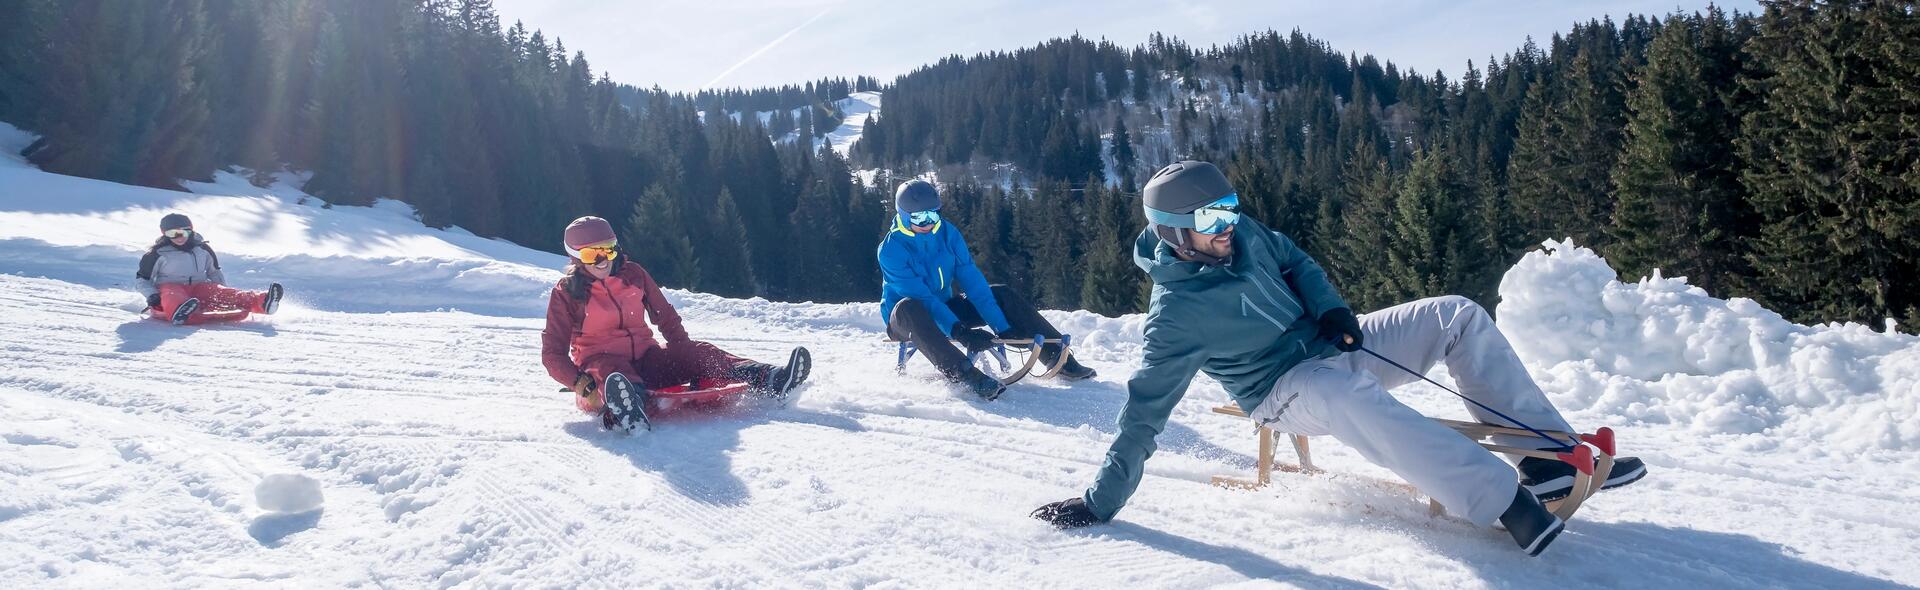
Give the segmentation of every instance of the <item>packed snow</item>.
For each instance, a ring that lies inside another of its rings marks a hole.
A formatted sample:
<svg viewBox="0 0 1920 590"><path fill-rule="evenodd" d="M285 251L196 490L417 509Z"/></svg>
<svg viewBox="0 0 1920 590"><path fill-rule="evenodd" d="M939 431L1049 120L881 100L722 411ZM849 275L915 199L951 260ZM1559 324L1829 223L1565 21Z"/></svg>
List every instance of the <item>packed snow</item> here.
<svg viewBox="0 0 1920 590"><path fill-rule="evenodd" d="M1425 503L1333 440L1315 440L1316 458L1332 475L1276 474L1274 485L1251 493L1210 487L1209 477L1252 470L1251 426L1207 411L1226 399L1218 384L1200 378L1175 413L1135 501L1114 524L1062 533L1026 516L1037 505L1079 493L1097 472L1140 350L1141 318L1047 311L1101 377L1075 385L1026 381L989 404L935 381L922 360L896 376L875 304L776 303L670 291L693 335L745 356L774 360L796 344L815 351L815 373L795 405L752 405L663 416L651 433L615 436L578 411L538 365L540 313L563 258L458 231L423 228L402 204L332 208L298 191L298 174L257 189L233 172L180 193L46 174L12 156L29 136L0 124L0 557L0 587L989 587L1895 587L1920 584L1920 527L1907 515L1920 494L1915 415L1920 348L1915 338L1857 325L1796 326L1746 300L1719 300L1673 277L1623 281L1588 249L1554 241L1507 273L1496 312L1531 368L1576 426L1617 428L1623 450L1649 462L1648 480L1595 498L1544 556L1526 558L1504 533L1426 514ZM230 325L175 327L144 318L132 282L135 263L166 211L185 211L216 247L235 287L288 286L282 313ZM1426 386L1400 389L1399 397L1431 416L1464 416L1452 397Z"/></svg>

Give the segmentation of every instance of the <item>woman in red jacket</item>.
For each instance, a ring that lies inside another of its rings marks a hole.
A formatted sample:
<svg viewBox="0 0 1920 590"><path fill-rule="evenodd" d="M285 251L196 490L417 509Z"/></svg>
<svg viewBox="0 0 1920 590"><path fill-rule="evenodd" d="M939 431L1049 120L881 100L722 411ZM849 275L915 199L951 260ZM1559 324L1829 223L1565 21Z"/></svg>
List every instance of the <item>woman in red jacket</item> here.
<svg viewBox="0 0 1920 590"><path fill-rule="evenodd" d="M678 315L649 274L620 250L611 225L603 219L589 216L576 219L565 230L563 240L571 259L565 275L552 290L542 340L542 361L551 376L574 391L580 410L601 415L606 428L627 431L647 423L647 392L707 378L746 382L754 394L779 400L808 377L811 356L804 347L795 347L785 368L736 357L709 343L690 340ZM655 339L648 318L666 340L664 346Z"/></svg>

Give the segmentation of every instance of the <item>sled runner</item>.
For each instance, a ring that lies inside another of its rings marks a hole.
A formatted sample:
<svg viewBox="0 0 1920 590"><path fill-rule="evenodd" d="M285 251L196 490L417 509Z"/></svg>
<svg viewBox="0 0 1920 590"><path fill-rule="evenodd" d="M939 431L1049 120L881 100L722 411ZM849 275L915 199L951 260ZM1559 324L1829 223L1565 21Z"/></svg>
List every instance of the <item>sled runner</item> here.
<svg viewBox="0 0 1920 590"><path fill-rule="evenodd" d="M1576 469L1575 479L1567 497L1544 502L1547 508L1563 520L1569 520L1586 500L1599 491L1610 475L1615 462L1614 432L1609 428L1603 427L1590 434L1553 431L1545 431L1548 435L1581 441L1569 451L1523 449L1493 444L1483 440L1495 434L1529 436L1535 434L1527 430L1474 422L1434 419L1438 423L1453 429L1491 451L1566 462ZM1274 458L1277 433L1263 425L1257 428L1258 450L1255 478L1251 480L1227 476L1214 476L1210 482L1217 486L1250 490L1262 488L1269 483L1274 470L1296 473L1311 474L1324 472L1312 464L1307 436L1287 434L1298 457L1297 465L1277 464ZM1228 404L1211 409L1215 413L1239 417L1248 416L1239 406ZM1430 512L1435 515L1444 514L1445 510L1437 501L1430 500Z"/></svg>
<svg viewBox="0 0 1920 590"><path fill-rule="evenodd" d="M1010 385L1024 379L1039 365L1047 369L1038 376L1046 379L1055 376L1064 368L1070 356L1071 335L1063 335L1057 339L1048 338L1037 334L1031 339L994 339L994 348L969 354L969 362L978 366L981 354L990 354L1004 376L997 378L1004 385ZM911 342L898 342L896 373L904 373L906 364L918 351ZM1060 354L1050 366L1040 364L1040 348L1045 345L1058 343L1060 347ZM1006 354L1009 345L1017 351L1024 351L1024 360L1016 371Z"/></svg>

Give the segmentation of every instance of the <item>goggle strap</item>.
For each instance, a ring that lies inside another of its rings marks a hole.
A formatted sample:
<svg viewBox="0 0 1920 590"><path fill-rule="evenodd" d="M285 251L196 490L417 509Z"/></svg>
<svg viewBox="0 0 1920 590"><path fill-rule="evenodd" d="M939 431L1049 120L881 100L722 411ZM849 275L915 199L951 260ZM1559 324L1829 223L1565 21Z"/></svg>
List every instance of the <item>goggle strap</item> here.
<svg viewBox="0 0 1920 590"><path fill-rule="evenodd" d="M1186 228L1190 229L1196 227L1193 214L1173 213L1150 208L1145 209L1147 219L1151 222L1160 225L1179 228Z"/></svg>

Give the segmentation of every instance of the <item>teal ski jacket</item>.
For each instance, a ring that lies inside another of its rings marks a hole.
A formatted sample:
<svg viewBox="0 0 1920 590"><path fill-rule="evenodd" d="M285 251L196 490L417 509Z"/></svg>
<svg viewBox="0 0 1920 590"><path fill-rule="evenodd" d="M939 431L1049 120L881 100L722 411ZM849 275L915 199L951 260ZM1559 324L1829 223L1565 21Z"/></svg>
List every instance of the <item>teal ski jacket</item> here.
<svg viewBox="0 0 1920 590"><path fill-rule="evenodd" d="M1083 496L1096 518L1111 519L1126 503L1141 481L1144 463L1156 449L1155 437L1163 430L1172 410L1184 395L1197 371L1203 371L1223 385L1232 400L1251 414L1285 372L1305 360L1338 355L1331 341L1320 337L1317 319L1328 310L1348 307L1327 278L1321 266L1283 234L1242 215L1233 235L1234 255L1227 265L1216 267L1179 259L1149 228L1136 239L1134 262L1151 276L1153 287L1144 332L1144 360L1127 382L1128 399L1118 419L1118 431L1097 478Z"/></svg>

